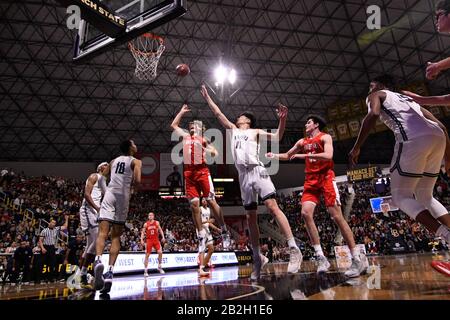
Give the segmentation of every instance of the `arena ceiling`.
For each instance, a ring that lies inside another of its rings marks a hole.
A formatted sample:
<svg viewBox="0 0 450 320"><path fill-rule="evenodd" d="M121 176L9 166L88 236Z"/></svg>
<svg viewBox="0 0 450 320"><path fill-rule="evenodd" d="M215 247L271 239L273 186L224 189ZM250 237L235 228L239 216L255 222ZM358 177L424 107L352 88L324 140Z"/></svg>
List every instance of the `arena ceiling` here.
<svg viewBox="0 0 450 320"><path fill-rule="evenodd" d="M188 0L188 14L155 30L166 39L166 48L158 68L159 77L152 82L143 82L134 78L134 60L125 45L80 65L71 61L75 31L67 29L65 8L50 0L25 0L21 1L1 1L0 6L0 113L0 161L102 161L116 155L118 142L132 136L142 151L149 152L169 152L171 147L169 123L186 99L192 107L193 115L204 120L209 127L219 126L198 92L203 80L213 84L212 71L221 60L237 69L239 90L232 98L219 102L231 120L244 109L257 113L261 126L271 128L277 125L274 108L279 101L289 106L288 135L299 137L306 116L311 113L324 115L328 105L365 96L370 77L381 72L390 72L402 82L424 81L424 67L428 61L434 61L449 55L450 38L437 33L434 26L434 0L350 1L294 0ZM375 38L366 27L366 6L380 4L382 29ZM445 75L429 84L432 93L448 92L449 82ZM191 65L192 74L183 79L175 76L174 67L181 62ZM370 157L380 156L379 146L372 146Z"/></svg>

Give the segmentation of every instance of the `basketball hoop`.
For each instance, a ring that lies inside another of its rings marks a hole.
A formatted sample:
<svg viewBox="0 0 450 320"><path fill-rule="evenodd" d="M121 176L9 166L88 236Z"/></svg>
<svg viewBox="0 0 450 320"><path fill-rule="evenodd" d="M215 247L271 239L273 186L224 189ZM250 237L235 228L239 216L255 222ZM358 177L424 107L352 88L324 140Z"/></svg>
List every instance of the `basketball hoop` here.
<svg viewBox="0 0 450 320"><path fill-rule="evenodd" d="M135 74L138 79L143 80L152 80L156 78L157 74L157 68L159 60L161 56L165 49L164 42L163 38L155 34L150 33L146 33L129 42L128 47L136 61L136 65Z"/></svg>

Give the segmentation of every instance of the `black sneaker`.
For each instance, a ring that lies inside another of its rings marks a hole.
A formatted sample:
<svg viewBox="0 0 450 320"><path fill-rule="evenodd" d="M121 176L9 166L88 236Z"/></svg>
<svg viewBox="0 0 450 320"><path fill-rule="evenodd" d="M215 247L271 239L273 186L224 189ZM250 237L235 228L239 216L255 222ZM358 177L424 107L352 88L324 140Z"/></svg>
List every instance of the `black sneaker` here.
<svg viewBox="0 0 450 320"><path fill-rule="evenodd" d="M104 284L105 284L103 273L104 269L104 265L102 264L100 260L96 260L94 264L94 290L98 291L104 288Z"/></svg>
<svg viewBox="0 0 450 320"><path fill-rule="evenodd" d="M109 271L105 273L103 277L104 279L104 287L99 291L103 294L105 294L110 292L112 286L113 274L111 271Z"/></svg>

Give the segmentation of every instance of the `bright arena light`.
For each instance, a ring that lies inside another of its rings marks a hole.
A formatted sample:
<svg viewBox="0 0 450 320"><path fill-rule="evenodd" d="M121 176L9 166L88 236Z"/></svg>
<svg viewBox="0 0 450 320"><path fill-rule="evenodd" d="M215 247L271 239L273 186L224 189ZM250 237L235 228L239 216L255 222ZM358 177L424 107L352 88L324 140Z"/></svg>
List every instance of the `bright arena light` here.
<svg viewBox="0 0 450 320"><path fill-rule="evenodd" d="M235 83L236 79L236 73L235 69L231 69L231 70L228 75L228 81L231 82L229 83L233 85Z"/></svg>
<svg viewBox="0 0 450 320"><path fill-rule="evenodd" d="M219 65L216 69L215 71L215 75L216 81L218 84L223 84L227 76L227 72L228 70L223 65Z"/></svg>
<svg viewBox="0 0 450 320"><path fill-rule="evenodd" d="M233 85L236 81L237 77L235 69L231 69L222 65L220 65L215 69L214 73L216 82L216 86L224 84L224 83L227 79L229 83Z"/></svg>

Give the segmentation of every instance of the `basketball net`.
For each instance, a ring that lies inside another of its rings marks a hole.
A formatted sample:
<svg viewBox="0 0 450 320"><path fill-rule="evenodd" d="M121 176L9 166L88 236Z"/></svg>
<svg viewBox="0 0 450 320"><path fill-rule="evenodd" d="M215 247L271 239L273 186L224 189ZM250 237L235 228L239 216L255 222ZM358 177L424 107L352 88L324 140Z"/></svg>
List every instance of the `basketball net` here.
<svg viewBox="0 0 450 320"><path fill-rule="evenodd" d="M155 34L150 33L146 33L132 40L128 43L128 47L136 61L136 65L135 74L138 79L143 80L154 80L157 75L157 68L159 60L161 56L165 49L164 42L163 38Z"/></svg>

